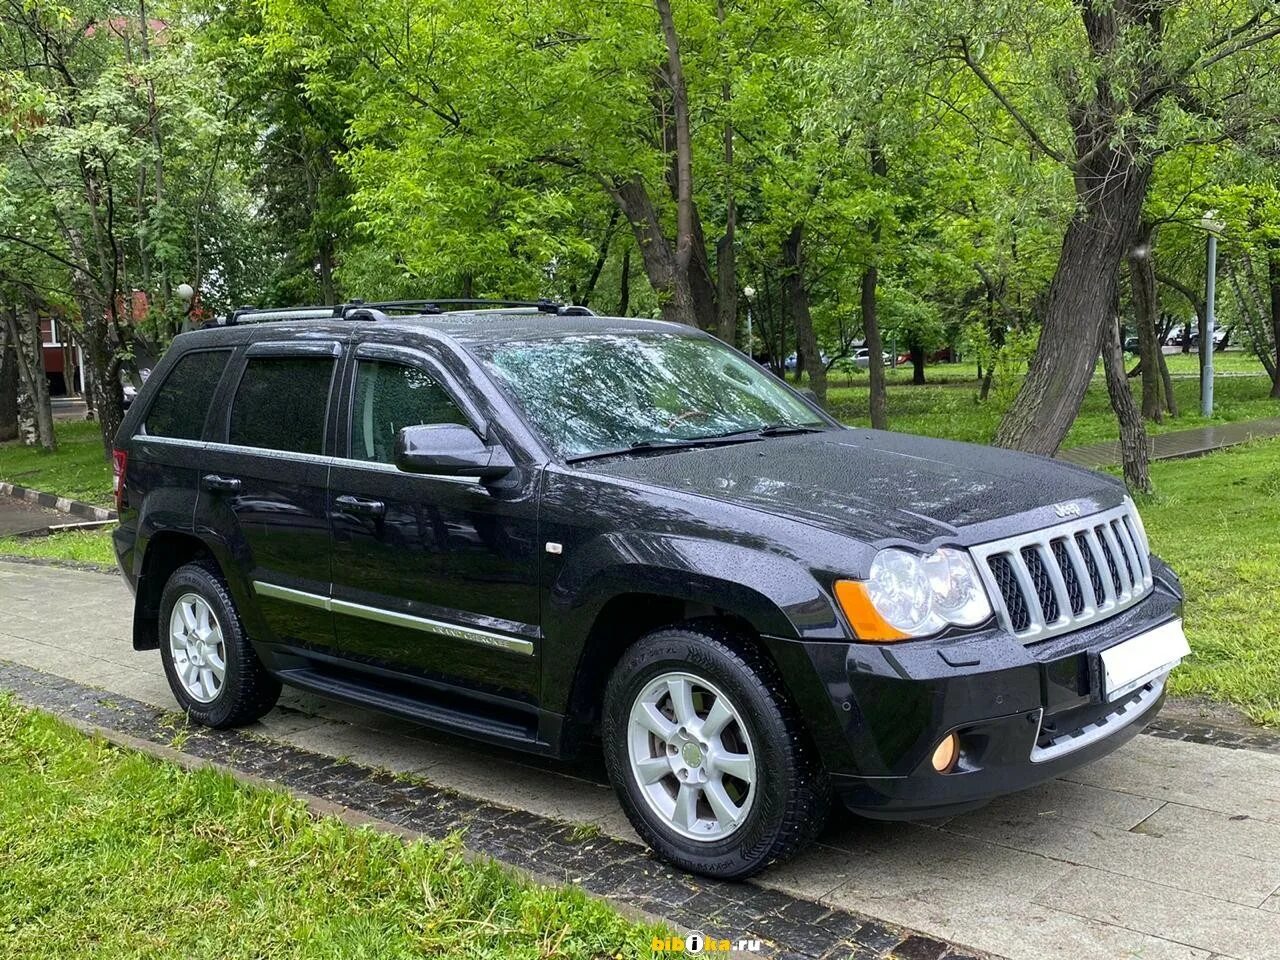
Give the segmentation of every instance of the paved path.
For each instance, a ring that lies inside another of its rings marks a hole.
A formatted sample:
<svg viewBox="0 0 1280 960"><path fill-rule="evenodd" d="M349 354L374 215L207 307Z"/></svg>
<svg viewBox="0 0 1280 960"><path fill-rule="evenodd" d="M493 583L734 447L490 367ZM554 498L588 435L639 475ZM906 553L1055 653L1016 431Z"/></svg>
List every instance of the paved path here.
<svg viewBox="0 0 1280 960"><path fill-rule="evenodd" d="M1280 752L1234 749L1142 735L1106 759L1058 780L957 818L914 824L875 823L838 815L818 846L758 878L759 885L873 917L1012 960L1274 960L1280 952ZM594 761L574 766L542 762L475 745L358 709L288 690L278 707L256 727L259 733L312 751L419 776L468 795L547 816L595 824L609 837L636 840ZM130 599L120 579L100 574L0 561L0 657L165 708L174 706L155 652L133 653L129 640Z"/></svg>
<svg viewBox="0 0 1280 960"><path fill-rule="evenodd" d="M0 495L0 537L4 537L41 530L53 524L67 523L73 519L62 513L26 501ZM0 613L0 623L4 619Z"/></svg>
<svg viewBox="0 0 1280 960"><path fill-rule="evenodd" d="M1217 425L1160 434L1149 437L1152 450L1151 459L1169 459L1195 456L1253 440L1280 436L1280 417L1274 418ZM1063 449L1058 453L1057 458L1092 470L1121 464L1121 452L1118 440Z"/></svg>

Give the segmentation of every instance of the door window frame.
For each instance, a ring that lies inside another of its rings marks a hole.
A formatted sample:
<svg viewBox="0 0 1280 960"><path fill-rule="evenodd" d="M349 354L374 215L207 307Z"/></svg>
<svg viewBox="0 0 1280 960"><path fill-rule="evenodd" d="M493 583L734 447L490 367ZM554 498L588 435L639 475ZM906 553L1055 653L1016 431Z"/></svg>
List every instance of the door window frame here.
<svg viewBox="0 0 1280 960"><path fill-rule="evenodd" d="M342 377L344 356L348 353L343 343L336 340L318 341L260 341L248 343L229 363L220 386L222 397L215 396L215 406L220 400L224 409L210 441L224 448L231 448L248 453L308 460L327 459L334 444L334 420L337 412L336 391ZM329 359L332 364L322 428L322 448L320 454L232 443L229 439L231 419L236 398L251 360L262 358L288 359L293 358Z"/></svg>
<svg viewBox="0 0 1280 960"><path fill-rule="evenodd" d="M487 421L474 402L434 356L422 349L374 341L363 341L351 350L340 390L341 406L336 418L340 429L335 439L333 459L346 467L361 467L373 470L390 470L405 476L468 483L480 482L475 478L437 474L412 474L401 471L392 463L354 458L351 453L354 440L354 416L357 403L358 369L361 361L393 363L423 372L440 387L462 415L467 425L488 443Z"/></svg>

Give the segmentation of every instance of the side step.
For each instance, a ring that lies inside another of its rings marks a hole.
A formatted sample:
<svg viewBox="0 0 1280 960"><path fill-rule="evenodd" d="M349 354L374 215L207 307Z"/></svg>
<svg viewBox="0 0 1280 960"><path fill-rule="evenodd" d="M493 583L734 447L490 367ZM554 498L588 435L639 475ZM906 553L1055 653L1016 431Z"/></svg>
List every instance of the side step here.
<svg viewBox="0 0 1280 960"><path fill-rule="evenodd" d="M477 703L462 695L439 692L405 681L396 681L368 674L341 674L311 665L280 670L277 675L282 682L317 694L397 716L435 728L480 740L541 754L551 753L549 745L539 740L537 733L538 723L536 713L513 708L497 708L491 703Z"/></svg>

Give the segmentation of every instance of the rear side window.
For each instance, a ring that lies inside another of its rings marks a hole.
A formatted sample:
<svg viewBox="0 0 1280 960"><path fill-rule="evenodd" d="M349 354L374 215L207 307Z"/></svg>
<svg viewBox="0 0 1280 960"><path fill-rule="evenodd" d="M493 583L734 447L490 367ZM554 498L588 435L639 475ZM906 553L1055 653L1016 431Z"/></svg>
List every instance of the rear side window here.
<svg viewBox="0 0 1280 960"><path fill-rule="evenodd" d="M323 452L326 414L334 363L331 358L309 357L254 357L249 359L232 404L228 442L246 446L319 455Z"/></svg>
<svg viewBox="0 0 1280 960"><path fill-rule="evenodd" d="M196 440L200 439L211 401L231 351L226 350L192 352L181 357L167 375L147 413L143 428L145 435Z"/></svg>

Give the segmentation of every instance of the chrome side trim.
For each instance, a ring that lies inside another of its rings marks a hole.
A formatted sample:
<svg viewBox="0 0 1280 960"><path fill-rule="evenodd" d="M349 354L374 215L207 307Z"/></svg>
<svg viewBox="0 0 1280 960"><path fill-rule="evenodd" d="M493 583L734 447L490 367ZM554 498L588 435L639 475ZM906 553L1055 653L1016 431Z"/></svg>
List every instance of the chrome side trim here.
<svg viewBox="0 0 1280 960"><path fill-rule="evenodd" d="M524 639L397 612L334 599L330 601L333 612L357 617L377 622L421 631L531 656L534 651L533 642Z"/></svg>
<svg viewBox="0 0 1280 960"><path fill-rule="evenodd" d="M211 451L253 455L276 460L282 460L380 472L392 473L407 477L422 477L434 480L469 485L479 485L482 481L478 478L436 474L407 473L398 469L394 464L277 450L211 441L201 441L136 434L133 439L165 445L205 448Z"/></svg>
<svg viewBox="0 0 1280 960"><path fill-rule="evenodd" d="M261 596L293 602L302 605L327 611L331 608L329 598L309 592L260 581L254 581L253 585L256 593Z"/></svg>
<svg viewBox="0 0 1280 960"><path fill-rule="evenodd" d="M184 438L158 436L139 433L134 435L131 439L144 442L177 447L204 448L207 444L203 441Z"/></svg>
<svg viewBox="0 0 1280 960"><path fill-rule="evenodd" d="M1116 705L1115 709L1098 720L1070 734L1065 734L1046 747L1041 747L1034 741L1029 760L1034 763L1048 762L1085 748L1127 727L1141 719L1160 695L1164 688L1168 673L1166 672L1139 693L1136 698ZM1040 738L1038 726L1036 740Z"/></svg>
<svg viewBox="0 0 1280 960"><path fill-rule="evenodd" d="M394 626L402 627L529 656L534 655L534 643L526 639L446 622L355 603L255 580L253 584L256 593L262 596L298 603L302 605Z"/></svg>

